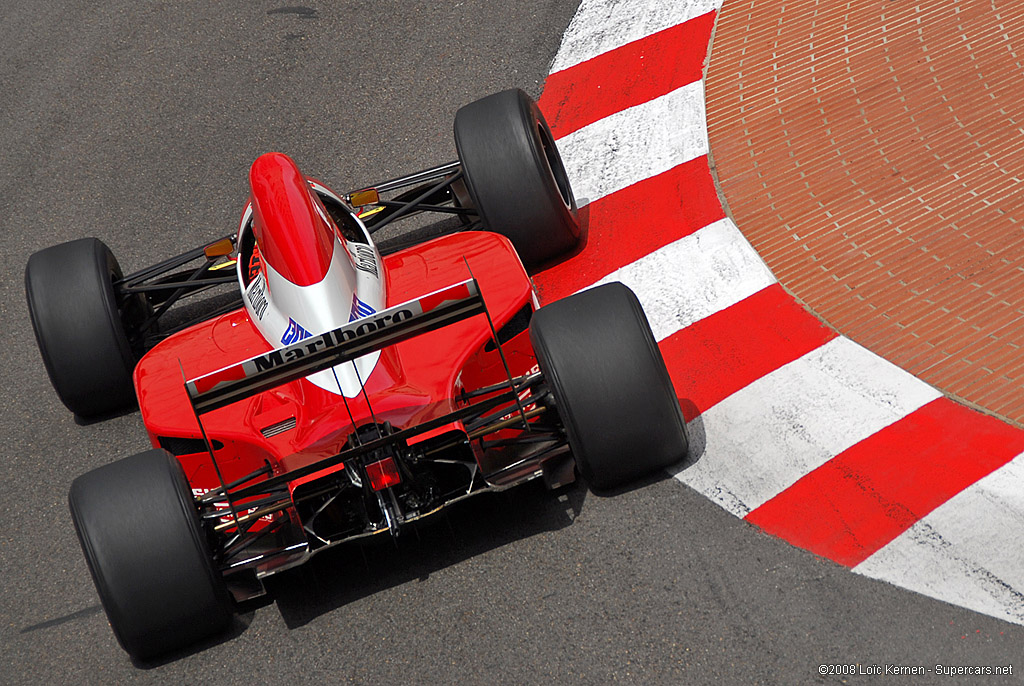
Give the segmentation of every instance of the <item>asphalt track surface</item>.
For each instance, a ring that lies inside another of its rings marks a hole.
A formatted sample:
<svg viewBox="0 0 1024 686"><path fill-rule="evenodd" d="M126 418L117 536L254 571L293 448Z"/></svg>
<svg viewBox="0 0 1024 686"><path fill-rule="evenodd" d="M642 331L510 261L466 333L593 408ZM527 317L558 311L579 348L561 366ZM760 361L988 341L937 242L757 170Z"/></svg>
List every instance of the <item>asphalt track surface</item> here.
<svg viewBox="0 0 1024 686"><path fill-rule="evenodd" d="M342 190L454 158L450 124L457 106L504 87L519 86L537 96L575 2L417 4L385 2L306 7L234 2L197 5L34 3L0 10L0 194L4 382L0 554L3 575L0 682L13 684L154 682L239 684L292 682L421 683L870 683L906 679L914 683L959 683L946 677L818 676L819 664L1006 665L1024 671L1024 629L864 578L760 532L666 475L611 496L597 497L578 484L553 494L533 486L469 502L419 526L400 542L334 550L273 581L266 601L244 609L230 635L156 664L133 665L115 643L88 575L66 509L66 492L76 474L148 446L138 413L87 426L78 425L54 396L36 350L24 303L22 274L29 254L50 244L91 234L106 240L128 270L232 231L246 197L246 168L258 154L274 149L291 153L303 170ZM973 683L1020 683L1017 677L974 679Z"/></svg>

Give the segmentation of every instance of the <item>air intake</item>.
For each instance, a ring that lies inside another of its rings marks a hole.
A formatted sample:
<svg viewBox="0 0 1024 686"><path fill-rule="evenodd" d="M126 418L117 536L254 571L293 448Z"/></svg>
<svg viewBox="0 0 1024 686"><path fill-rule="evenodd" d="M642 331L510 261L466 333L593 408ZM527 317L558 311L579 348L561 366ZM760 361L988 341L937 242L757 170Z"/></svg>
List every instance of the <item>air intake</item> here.
<svg viewBox="0 0 1024 686"><path fill-rule="evenodd" d="M265 438L269 438L275 436L292 429L296 426L296 417L292 417L268 426L261 429L261 433Z"/></svg>

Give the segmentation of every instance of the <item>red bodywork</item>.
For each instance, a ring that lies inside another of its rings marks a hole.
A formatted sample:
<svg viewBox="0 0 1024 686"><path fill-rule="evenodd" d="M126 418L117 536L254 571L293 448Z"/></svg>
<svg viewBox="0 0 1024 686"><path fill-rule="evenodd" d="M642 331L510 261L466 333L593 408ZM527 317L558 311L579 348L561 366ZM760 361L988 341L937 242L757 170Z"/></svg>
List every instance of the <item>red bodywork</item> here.
<svg viewBox="0 0 1024 686"><path fill-rule="evenodd" d="M259 469L269 459L275 473L286 472L341 451L354 425L386 421L402 429L455 410L458 390L478 388L507 378L498 352L484 349L492 334L486 317L476 316L387 347L374 371L365 381L365 395L347 400L347 408L341 397L301 379L203 415L202 424L213 446L225 482ZM135 369L134 380L142 416L155 448L168 438L202 439L202 434L185 389L184 382L272 349L249 319L246 309L240 308L170 336L145 355ZM472 275L477 279L496 329L533 301L533 286L510 242L493 233L467 232L442 237L384 257L388 306L458 283ZM178 455L194 490L204 491L220 485L208 453ZM513 376L527 373L536 363L526 333L521 333L502 347ZM262 431L293 419L294 427L267 438ZM419 437L419 441L450 430L464 430L459 421Z"/></svg>
<svg viewBox="0 0 1024 686"><path fill-rule="evenodd" d="M320 282L326 276L333 252L335 232L318 210L327 215L315 194L310 191L307 181L291 159L280 153L269 153L259 157L251 167L250 174L254 220L253 227L262 256L284 277L296 285L307 286Z"/></svg>

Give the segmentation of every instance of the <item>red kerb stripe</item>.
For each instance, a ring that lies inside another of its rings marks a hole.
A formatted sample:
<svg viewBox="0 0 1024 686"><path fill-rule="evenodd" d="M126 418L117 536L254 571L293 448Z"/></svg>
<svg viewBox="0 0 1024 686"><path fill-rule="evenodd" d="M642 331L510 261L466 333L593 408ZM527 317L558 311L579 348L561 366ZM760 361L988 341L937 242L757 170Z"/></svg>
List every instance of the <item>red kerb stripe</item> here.
<svg viewBox="0 0 1024 686"><path fill-rule="evenodd" d="M1024 451L1024 432L944 398L939 398L855 445L805 477L745 517L749 521L795 545L851 567L863 561L943 503Z"/></svg>
<svg viewBox="0 0 1024 686"><path fill-rule="evenodd" d="M544 302L551 302L592 284L616 270L666 245L724 217L710 173L706 156L702 156L590 203L581 210L581 221L585 229L585 245L578 254L536 275L534 281Z"/></svg>
<svg viewBox="0 0 1024 686"><path fill-rule="evenodd" d="M702 78L702 70L716 13L712 12L640 39L549 76L539 103L556 137L561 137L617 112L649 101Z"/></svg>
<svg viewBox="0 0 1024 686"><path fill-rule="evenodd" d="M735 304L687 327L661 341L660 346L685 414L688 420L756 380L813 350L836 337L836 333L810 315L778 284L773 284Z"/></svg>

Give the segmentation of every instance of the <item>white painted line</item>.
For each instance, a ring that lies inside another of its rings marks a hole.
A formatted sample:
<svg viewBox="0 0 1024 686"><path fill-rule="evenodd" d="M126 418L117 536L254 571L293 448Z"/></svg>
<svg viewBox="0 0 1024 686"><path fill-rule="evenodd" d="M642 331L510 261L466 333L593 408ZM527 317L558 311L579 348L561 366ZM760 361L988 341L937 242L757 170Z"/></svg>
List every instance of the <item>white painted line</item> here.
<svg viewBox="0 0 1024 686"><path fill-rule="evenodd" d="M853 569L859 573L928 595L935 598L1018 624L1024 623L1024 465L1023 454L961 492L919 521L915 525Z"/></svg>
<svg viewBox="0 0 1024 686"><path fill-rule="evenodd" d="M762 259L741 234L731 219L725 218L663 247L615 271L598 281L594 286L613 281L621 281L635 292L647 315L656 339L660 341L692 323L726 308L773 284L776 280Z"/></svg>
<svg viewBox="0 0 1024 686"><path fill-rule="evenodd" d="M703 412L702 417L706 445L697 462L674 475L678 478L737 516L744 516L838 454L941 395L935 389L846 338L840 337L763 377Z"/></svg>
<svg viewBox="0 0 1024 686"><path fill-rule="evenodd" d="M583 0L562 39L562 43L550 69L551 73L562 70L634 41L702 15L721 6L723 0L670 0L666 2L652 2L648 0Z"/></svg>
<svg viewBox="0 0 1024 686"><path fill-rule="evenodd" d="M577 200L581 206L708 153L708 138L706 133L703 82L697 81L648 102L613 114L559 139L558 146Z"/></svg>

